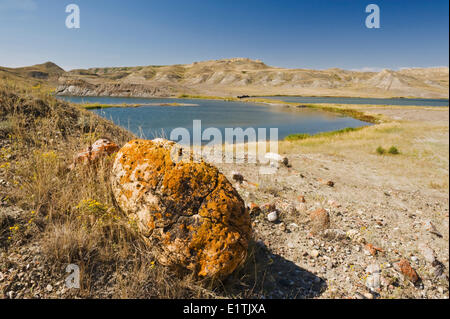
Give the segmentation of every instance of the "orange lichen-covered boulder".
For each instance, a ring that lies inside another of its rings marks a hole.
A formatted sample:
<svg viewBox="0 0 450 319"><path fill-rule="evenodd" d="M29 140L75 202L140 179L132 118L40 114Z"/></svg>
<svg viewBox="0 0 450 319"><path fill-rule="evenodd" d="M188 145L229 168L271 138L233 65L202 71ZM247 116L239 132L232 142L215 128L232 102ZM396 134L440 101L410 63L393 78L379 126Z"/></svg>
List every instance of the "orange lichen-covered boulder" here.
<svg viewBox="0 0 450 319"><path fill-rule="evenodd" d="M106 155L110 155L119 150L118 145L106 138L103 138L96 141L84 151L81 152L76 155L74 161L75 164L82 163L87 164L85 163L90 163L95 162Z"/></svg>
<svg viewBox="0 0 450 319"><path fill-rule="evenodd" d="M202 277L223 277L234 271L238 265L242 263L246 257L251 230L250 217L243 201L227 179L215 167L204 162L194 162L191 154L186 152L176 143L162 139L151 140L131 140L117 153L112 170L111 180L113 193L120 208L131 218L135 219L142 233L155 248L159 250L158 259L161 264L191 269Z"/></svg>

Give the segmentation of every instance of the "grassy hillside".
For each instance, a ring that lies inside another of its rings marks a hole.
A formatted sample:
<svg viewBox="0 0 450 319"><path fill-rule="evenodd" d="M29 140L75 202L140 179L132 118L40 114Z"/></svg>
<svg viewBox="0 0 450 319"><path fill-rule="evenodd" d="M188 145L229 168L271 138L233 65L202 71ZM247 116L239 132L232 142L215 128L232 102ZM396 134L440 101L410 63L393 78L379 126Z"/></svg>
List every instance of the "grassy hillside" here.
<svg viewBox="0 0 450 319"><path fill-rule="evenodd" d="M139 235L135 224L129 221L117 208L110 190L109 171L113 156L107 158L96 165L78 165L70 169L75 154L84 149L99 138L106 137L121 145L133 138L132 134L78 106L57 100L45 90L34 88L23 82L12 85L10 81L0 83L0 275L8 274L7 279L0 281L0 298L71 298L75 297L96 298L189 298L253 297L256 288L261 289L262 282L256 282L256 276L261 277L269 262L265 257L255 265L255 254L266 254L252 248L247 263L238 271L221 283L197 279L192 275L169 269L157 264L153 249L147 246ZM64 278L68 277L64 268L69 264L79 265L81 272L81 289L65 289ZM16 277L26 267L27 272Z"/></svg>

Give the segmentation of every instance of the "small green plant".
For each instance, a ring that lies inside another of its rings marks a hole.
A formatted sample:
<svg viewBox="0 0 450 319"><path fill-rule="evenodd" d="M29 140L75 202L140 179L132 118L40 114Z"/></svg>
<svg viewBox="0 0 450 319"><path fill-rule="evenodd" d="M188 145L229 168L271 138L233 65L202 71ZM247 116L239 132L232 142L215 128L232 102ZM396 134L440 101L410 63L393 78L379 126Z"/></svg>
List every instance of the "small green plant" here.
<svg viewBox="0 0 450 319"><path fill-rule="evenodd" d="M286 141L291 141L302 140L311 137L311 135L306 133L296 133L298 134L293 134L289 135L286 137L285 138Z"/></svg>
<svg viewBox="0 0 450 319"><path fill-rule="evenodd" d="M379 146L376 150L377 153L381 155L385 154L386 152L386 151L383 147Z"/></svg>
<svg viewBox="0 0 450 319"><path fill-rule="evenodd" d="M391 146L388 151L389 154L394 155L398 155L400 153L398 149L394 146Z"/></svg>

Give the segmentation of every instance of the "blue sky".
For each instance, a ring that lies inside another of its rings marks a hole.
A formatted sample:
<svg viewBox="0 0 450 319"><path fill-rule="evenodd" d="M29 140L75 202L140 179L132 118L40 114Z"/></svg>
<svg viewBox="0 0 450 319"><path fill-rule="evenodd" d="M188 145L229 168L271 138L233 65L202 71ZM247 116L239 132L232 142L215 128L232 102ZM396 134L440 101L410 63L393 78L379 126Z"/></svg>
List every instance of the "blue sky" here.
<svg viewBox="0 0 450 319"><path fill-rule="evenodd" d="M0 0L0 65L14 67L52 61L66 69L109 66L163 65L233 57L245 57L261 60L270 65L282 67L324 69L334 67L349 69L370 69L437 66L448 66L449 52L449 2L438 0L429 1L377 0L316 0L312 1L290 0L141 0L118 1L106 0ZM365 27L366 12L365 7L371 3L377 4L381 11L381 29L369 29ZM81 29L67 29L65 7L72 2L79 5L81 13Z"/></svg>

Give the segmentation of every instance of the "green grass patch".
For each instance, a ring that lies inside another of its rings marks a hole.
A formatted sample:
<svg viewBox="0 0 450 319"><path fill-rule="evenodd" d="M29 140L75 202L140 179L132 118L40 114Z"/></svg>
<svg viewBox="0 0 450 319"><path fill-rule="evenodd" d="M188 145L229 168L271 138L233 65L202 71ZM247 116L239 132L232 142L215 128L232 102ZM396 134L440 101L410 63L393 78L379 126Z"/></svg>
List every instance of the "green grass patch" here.
<svg viewBox="0 0 450 319"><path fill-rule="evenodd" d="M312 135L307 133L301 133L293 134L289 135L284 138L285 141L294 141L303 140L308 138L329 137L330 137L347 133L361 130L365 126L356 128L350 127L338 130L326 132L323 132Z"/></svg>
<svg viewBox="0 0 450 319"><path fill-rule="evenodd" d="M380 123L379 119L371 115L368 115L364 113L357 110L351 109L347 109L336 107L319 105L305 104L305 106L311 108L316 109L320 109L326 111L337 113L350 117L366 122L376 124Z"/></svg>
<svg viewBox="0 0 450 319"><path fill-rule="evenodd" d="M388 151L388 153L392 155L396 155L400 154L399 149L398 151L397 147L393 146L391 146Z"/></svg>
<svg viewBox="0 0 450 319"><path fill-rule="evenodd" d="M376 152L380 155L382 155L386 153L386 151L383 147L379 146L378 148L377 146Z"/></svg>
<svg viewBox="0 0 450 319"><path fill-rule="evenodd" d="M376 152L380 155L388 154L392 155L396 155L401 154L396 146L392 146L387 150L380 146L376 149Z"/></svg>
<svg viewBox="0 0 450 319"><path fill-rule="evenodd" d="M96 103L93 103L89 104L81 104L82 107L86 109L99 109L106 108L123 107L137 107L142 105L140 104L106 104Z"/></svg>

